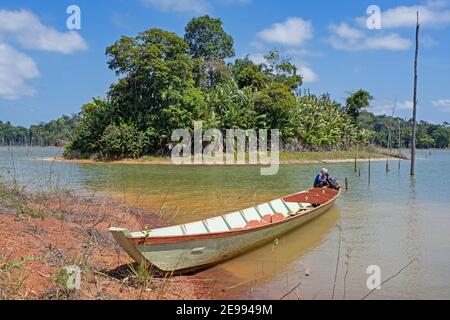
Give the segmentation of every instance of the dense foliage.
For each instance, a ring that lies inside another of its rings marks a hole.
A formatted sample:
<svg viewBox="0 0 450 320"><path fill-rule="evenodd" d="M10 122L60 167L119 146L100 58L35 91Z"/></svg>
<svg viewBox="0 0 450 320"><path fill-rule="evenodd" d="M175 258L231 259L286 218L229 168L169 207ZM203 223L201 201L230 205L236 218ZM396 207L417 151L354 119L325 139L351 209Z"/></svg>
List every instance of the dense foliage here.
<svg viewBox="0 0 450 320"><path fill-rule="evenodd" d="M0 120L0 145L23 145L46 146L61 146L66 144L72 137L78 122L78 118L77 114L72 116L63 116L59 119L53 120L47 123L41 123L27 128L20 126L14 126L9 122L4 123Z"/></svg>
<svg viewBox="0 0 450 320"><path fill-rule="evenodd" d="M82 107L79 125L65 152L66 157L135 158L147 154L165 154L169 152L172 131L179 128L192 129L194 121L203 121L203 129L216 128L223 130L230 128L251 129L281 129L283 145L286 149L307 150L347 148L352 145L366 142L369 136L365 130L361 130L345 107L340 106L328 96L317 97L310 94L301 94L302 78L294 64L275 50L268 53L263 64L256 64L248 58L237 59L227 64L225 60L234 56L233 38L224 31L221 20L203 16L192 20L186 25L184 38L160 29L151 29L132 37L124 36L106 50L109 68L118 75L118 81L112 85L105 99L96 99Z"/></svg>
<svg viewBox="0 0 450 320"><path fill-rule="evenodd" d="M411 139L412 121L403 119L396 117L387 116L383 115L377 116L367 112L362 112L359 117L362 127L372 132L371 143L388 148L410 148ZM445 122L441 125L433 124L423 121L417 123L417 147L426 149L431 148L448 148L450 143L450 127L449 123Z"/></svg>

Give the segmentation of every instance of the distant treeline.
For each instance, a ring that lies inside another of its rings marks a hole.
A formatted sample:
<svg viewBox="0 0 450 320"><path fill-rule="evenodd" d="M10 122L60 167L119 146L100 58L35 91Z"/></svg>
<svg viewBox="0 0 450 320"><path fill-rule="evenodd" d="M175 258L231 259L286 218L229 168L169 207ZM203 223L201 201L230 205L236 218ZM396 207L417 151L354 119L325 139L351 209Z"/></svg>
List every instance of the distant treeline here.
<svg viewBox="0 0 450 320"><path fill-rule="evenodd" d="M41 123L27 128L20 126L14 126L9 122L4 122L0 121L0 145L10 145L59 146L63 146L67 144L74 135L80 116L77 114L70 116L63 116L57 120L53 120L47 123ZM364 110L359 116L360 125L368 131L370 136L369 142L380 147L395 149L400 148L410 148L412 122L401 118L382 115L375 115ZM450 125L447 121L442 124L432 124L425 121L418 122L417 144L418 148L426 149L431 148L448 148L450 144Z"/></svg>
<svg viewBox="0 0 450 320"><path fill-rule="evenodd" d="M383 147L392 149L397 148L409 148L411 143L411 139L412 121L396 117L381 115L376 116L371 113L365 111L360 114L359 119L362 127L372 132L371 137L371 143ZM440 125L436 124L432 124L425 121L419 121L417 129L417 147L422 149L437 148L441 149L449 147L450 141L450 125L447 121Z"/></svg>
<svg viewBox="0 0 450 320"><path fill-rule="evenodd" d="M79 120L79 115L73 115L71 116L63 116L59 119L53 120L47 123L41 123L33 125L28 128L21 126L14 126L8 121L6 122L0 121L0 145L5 146L63 146L68 143L75 131L75 129Z"/></svg>

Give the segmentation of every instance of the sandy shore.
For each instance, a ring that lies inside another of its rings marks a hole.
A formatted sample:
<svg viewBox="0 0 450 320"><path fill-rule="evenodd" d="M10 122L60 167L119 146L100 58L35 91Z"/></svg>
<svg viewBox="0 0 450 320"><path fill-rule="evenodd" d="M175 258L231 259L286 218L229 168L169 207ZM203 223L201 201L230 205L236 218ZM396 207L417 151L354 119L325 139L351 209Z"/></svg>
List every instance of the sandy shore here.
<svg viewBox="0 0 450 320"><path fill-rule="evenodd" d="M135 165L174 165L170 158L142 159L128 159L112 161L102 161L90 159L67 159L60 157L54 158L46 158L42 160L48 161L63 162L67 163L90 164L106 164ZM279 163L283 165L290 164L324 164L347 163L352 163L356 160L348 158L346 159L328 159L310 160L304 159L280 160ZM386 161L387 156L378 156L370 159L372 161L376 162L381 161ZM357 158L356 161L360 163L363 162L367 162L370 160L367 158ZM393 157L391 155L390 159L408 160L403 158Z"/></svg>

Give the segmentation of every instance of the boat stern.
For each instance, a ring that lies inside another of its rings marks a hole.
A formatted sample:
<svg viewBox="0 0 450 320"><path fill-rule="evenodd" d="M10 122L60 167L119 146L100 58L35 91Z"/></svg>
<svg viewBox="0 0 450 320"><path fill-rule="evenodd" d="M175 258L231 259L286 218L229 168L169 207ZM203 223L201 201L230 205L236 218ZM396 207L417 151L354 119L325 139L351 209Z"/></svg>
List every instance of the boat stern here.
<svg viewBox="0 0 450 320"><path fill-rule="evenodd" d="M109 230L117 242L131 257L134 261L140 264L146 262L146 258L138 251L135 245L131 239L129 230L124 228L119 228L111 227Z"/></svg>

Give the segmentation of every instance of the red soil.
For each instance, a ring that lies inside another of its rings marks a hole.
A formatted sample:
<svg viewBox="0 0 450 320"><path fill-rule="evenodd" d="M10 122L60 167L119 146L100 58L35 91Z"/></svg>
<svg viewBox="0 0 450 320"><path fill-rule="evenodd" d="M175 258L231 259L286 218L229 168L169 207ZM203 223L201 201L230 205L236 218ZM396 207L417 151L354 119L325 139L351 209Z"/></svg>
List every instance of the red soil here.
<svg viewBox="0 0 450 320"><path fill-rule="evenodd" d="M25 197L26 207L32 211L42 213L43 217L33 217L28 214L19 214L17 209L6 207L0 203L0 299L167 299L209 299L214 282L201 280L195 276L185 277L176 277L168 279L152 278L144 283L132 275L129 268L132 261L115 242L107 229L111 226L127 227L131 230L141 230L146 225L157 226L159 222L158 216L146 215L145 220L140 212L114 206L106 201L80 199L70 195L64 195L63 197L44 199ZM78 265L82 271L81 289L76 291L67 290L57 278L63 267L70 265Z"/></svg>

